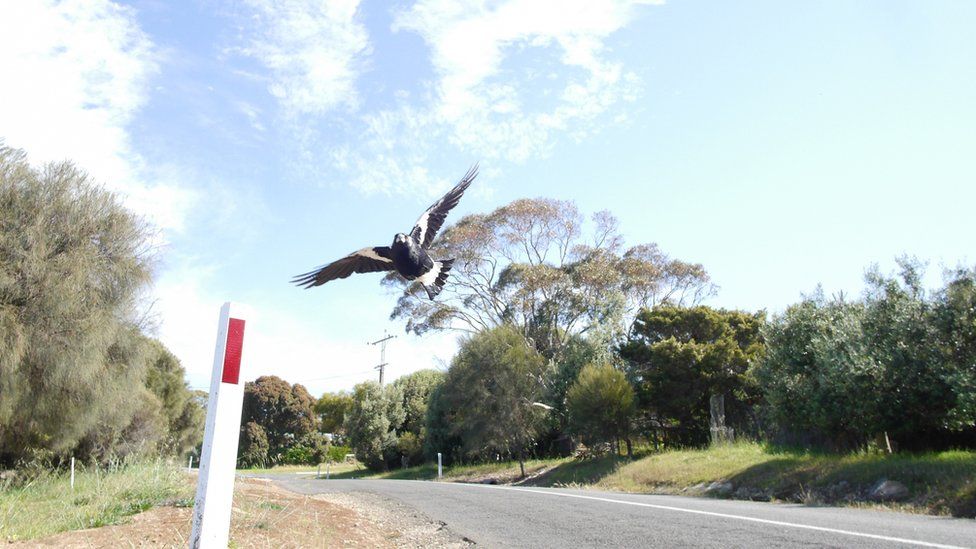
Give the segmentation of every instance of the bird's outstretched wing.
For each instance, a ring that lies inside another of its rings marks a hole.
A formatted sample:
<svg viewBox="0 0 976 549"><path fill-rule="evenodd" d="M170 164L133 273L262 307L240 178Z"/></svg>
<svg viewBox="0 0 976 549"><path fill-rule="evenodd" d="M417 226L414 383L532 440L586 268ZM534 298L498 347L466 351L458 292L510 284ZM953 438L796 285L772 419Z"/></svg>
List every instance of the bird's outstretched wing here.
<svg viewBox="0 0 976 549"><path fill-rule="evenodd" d="M345 278L354 273L364 273L393 270L394 266L392 259L391 249L386 246L361 249L341 259L310 272L295 276L291 282L306 289L321 285L334 279Z"/></svg>
<svg viewBox="0 0 976 549"><path fill-rule="evenodd" d="M456 206L465 191L478 174L478 166L476 163L455 186L439 200L430 206L418 220L410 235L424 248L428 248L439 230L442 226L449 211Z"/></svg>

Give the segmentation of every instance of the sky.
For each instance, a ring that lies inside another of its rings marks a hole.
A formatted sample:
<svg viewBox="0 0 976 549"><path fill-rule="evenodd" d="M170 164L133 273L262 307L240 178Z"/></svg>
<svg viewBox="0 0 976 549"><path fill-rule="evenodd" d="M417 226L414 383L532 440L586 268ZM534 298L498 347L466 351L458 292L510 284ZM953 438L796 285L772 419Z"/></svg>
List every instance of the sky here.
<svg viewBox="0 0 976 549"><path fill-rule="evenodd" d="M380 274L360 275L306 291L290 285L288 279L368 245L387 245L477 161L482 173L447 220L494 209L518 198L542 196L575 201L583 213L611 210L628 244L655 242L670 256L702 264L720 289L708 305L776 313L822 284L825 293L861 294L864 270L875 263L888 272L903 253L929 263L928 285L938 286L944 268L976 265L976 42L972 35L976 3L967 1L572 1L402 1L223 0L25 1L6 6L0 24L0 138L37 164L70 159L153 224L159 261L145 304L155 321L154 334L180 358L192 387L208 387L219 308L227 300L247 306L243 378L275 374L318 395L374 378L380 351L367 343L389 334L387 381L421 368L446 368L458 345L455 333L408 335L389 316L398 295L379 285Z"/></svg>

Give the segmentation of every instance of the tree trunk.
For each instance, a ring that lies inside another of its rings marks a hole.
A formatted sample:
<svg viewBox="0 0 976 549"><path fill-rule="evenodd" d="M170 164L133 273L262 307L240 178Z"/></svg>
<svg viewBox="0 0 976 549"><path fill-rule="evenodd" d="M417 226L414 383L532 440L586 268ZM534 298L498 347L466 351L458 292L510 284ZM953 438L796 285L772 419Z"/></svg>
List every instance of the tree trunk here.
<svg viewBox="0 0 976 549"><path fill-rule="evenodd" d="M633 458L632 444L631 440L628 436L625 440L627 450L627 454L628 458Z"/></svg>

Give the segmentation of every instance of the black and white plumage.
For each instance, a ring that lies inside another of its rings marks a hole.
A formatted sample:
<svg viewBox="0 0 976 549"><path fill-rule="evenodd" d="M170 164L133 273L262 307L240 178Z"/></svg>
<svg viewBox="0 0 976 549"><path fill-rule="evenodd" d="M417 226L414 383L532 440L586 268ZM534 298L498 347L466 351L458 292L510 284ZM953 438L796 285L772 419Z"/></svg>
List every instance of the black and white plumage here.
<svg viewBox="0 0 976 549"><path fill-rule="evenodd" d="M397 233L391 246L367 247L354 252L343 258L312 271L294 277L292 282L306 289L321 285L334 279L345 278L354 273L364 273L394 270L408 280L418 280L423 286L432 301L443 289L455 259L435 260L430 257L427 251L450 211L456 206L465 191L478 174L478 168L475 164L451 190L427 209L418 220L409 234Z"/></svg>

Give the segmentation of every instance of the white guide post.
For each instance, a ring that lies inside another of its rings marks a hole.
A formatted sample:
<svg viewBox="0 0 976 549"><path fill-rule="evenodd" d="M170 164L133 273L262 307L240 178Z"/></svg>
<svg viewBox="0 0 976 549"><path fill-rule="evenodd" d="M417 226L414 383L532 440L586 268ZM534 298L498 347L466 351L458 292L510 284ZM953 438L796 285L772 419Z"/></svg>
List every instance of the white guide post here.
<svg viewBox="0 0 976 549"><path fill-rule="evenodd" d="M208 402L204 441L198 469L198 481L193 516L190 549L227 548L228 542L244 386L240 381L240 371L245 321L233 304L228 302L221 307L219 319L212 377Z"/></svg>
<svg viewBox="0 0 976 549"><path fill-rule="evenodd" d="M438 462L438 479L442 478L442 455L439 451L437 454Z"/></svg>

